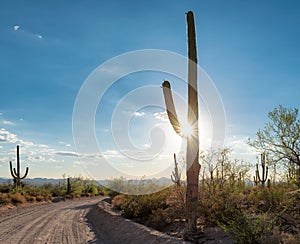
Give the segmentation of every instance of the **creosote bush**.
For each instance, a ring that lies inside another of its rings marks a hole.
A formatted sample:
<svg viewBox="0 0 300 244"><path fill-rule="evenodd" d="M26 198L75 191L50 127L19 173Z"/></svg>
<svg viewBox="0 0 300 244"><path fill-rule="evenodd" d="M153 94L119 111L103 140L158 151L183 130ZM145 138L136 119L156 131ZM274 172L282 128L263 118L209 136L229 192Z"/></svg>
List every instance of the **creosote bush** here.
<svg viewBox="0 0 300 244"><path fill-rule="evenodd" d="M112 203L115 208L121 210L122 216L131 219L135 220L137 222L145 224L152 227L160 230L163 227L167 224L168 215L166 211L163 211L167 209L167 200L168 190L163 191L147 195L118 195L113 198Z"/></svg>

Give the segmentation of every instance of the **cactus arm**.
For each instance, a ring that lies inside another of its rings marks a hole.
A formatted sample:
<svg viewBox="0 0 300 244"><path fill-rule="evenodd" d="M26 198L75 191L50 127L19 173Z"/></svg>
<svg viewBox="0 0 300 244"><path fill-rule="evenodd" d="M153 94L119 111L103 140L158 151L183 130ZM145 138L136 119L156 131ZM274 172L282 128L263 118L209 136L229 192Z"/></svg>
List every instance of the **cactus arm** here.
<svg viewBox="0 0 300 244"><path fill-rule="evenodd" d="M19 175L15 168L13 168L14 173L17 179L19 176Z"/></svg>
<svg viewBox="0 0 300 244"><path fill-rule="evenodd" d="M175 183L176 183L176 180L173 178L174 172L172 172L171 179L172 182Z"/></svg>
<svg viewBox="0 0 300 244"><path fill-rule="evenodd" d="M29 171L29 168L27 166L26 169L24 176L19 179L25 179Z"/></svg>
<svg viewBox="0 0 300 244"><path fill-rule="evenodd" d="M172 94L171 86L169 82L170 81L164 81L162 85L164 98L166 106L167 113L169 120L172 125L173 128L178 135L183 136L182 133L181 126L178 120L178 117L176 111Z"/></svg>
<svg viewBox="0 0 300 244"><path fill-rule="evenodd" d="M10 160L9 164L10 162L10 172L12 177L15 178L16 178L15 169L15 167L13 170L12 166L12 162Z"/></svg>
<svg viewBox="0 0 300 244"><path fill-rule="evenodd" d="M20 164L19 149L19 145L17 145L17 175L19 179L20 177Z"/></svg>
<svg viewBox="0 0 300 244"><path fill-rule="evenodd" d="M259 182L263 181L261 180L258 168L258 164L256 164L256 175Z"/></svg>

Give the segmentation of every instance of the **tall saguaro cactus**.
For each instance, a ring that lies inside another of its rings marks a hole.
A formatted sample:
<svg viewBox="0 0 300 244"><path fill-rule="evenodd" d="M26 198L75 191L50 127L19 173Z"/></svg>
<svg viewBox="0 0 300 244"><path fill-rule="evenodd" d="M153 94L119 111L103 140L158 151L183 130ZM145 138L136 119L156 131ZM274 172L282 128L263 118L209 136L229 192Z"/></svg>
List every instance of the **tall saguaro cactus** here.
<svg viewBox="0 0 300 244"><path fill-rule="evenodd" d="M25 173L23 177L20 176L20 164L19 149L19 145L17 145L17 169L12 167L12 163L10 160L9 164L10 162L10 171L12 178L13 176L15 186L21 186L21 180L26 178L26 177L28 174L29 169L30 168L26 167Z"/></svg>
<svg viewBox="0 0 300 244"><path fill-rule="evenodd" d="M261 155L261 162L262 172L261 176L260 176L258 168L258 164L256 164L256 180L257 178L260 183L261 181L261 183L264 188L265 184L266 180L267 182L268 172L268 166L266 166L266 155L267 154L263 153Z"/></svg>
<svg viewBox="0 0 300 244"><path fill-rule="evenodd" d="M196 226L197 218L198 196L199 170L200 172L199 155L199 146L198 123L198 103L197 80L197 62L196 39L194 17L193 12L189 11L186 15L187 22L188 44L188 123L193 129L193 134L187 137L187 150L186 154L187 172L186 210L186 234L195 233L197 230ZM180 136L184 137L183 129L178 119L172 95L171 87L169 81L164 81L162 85L168 116L171 123L174 129Z"/></svg>

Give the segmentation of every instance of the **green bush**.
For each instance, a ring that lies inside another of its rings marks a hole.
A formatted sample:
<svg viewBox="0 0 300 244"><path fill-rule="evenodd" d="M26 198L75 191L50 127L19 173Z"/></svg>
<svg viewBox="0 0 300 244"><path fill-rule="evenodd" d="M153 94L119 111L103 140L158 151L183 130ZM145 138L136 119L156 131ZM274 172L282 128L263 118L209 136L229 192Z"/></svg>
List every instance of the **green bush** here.
<svg viewBox="0 0 300 244"><path fill-rule="evenodd" d="M146 219L151 215L153 211L160 209L164 209L167 208L167 190L147 195L125 195L121 204L122 215L127 218L134 219L138 219L142 220Z"/></svg>
<svg viewBox="0 0 300 244"><path fill-rule="evenodd" d="M266 237L272 234L274 220L268 219L267 214L266 214L251 218L248 217L245 211L231 207L233 208L228 208L222 218L219 222L220 227L227 233L232 234L237 244L238 243L248 244L261 243L265 243Z"/></svg>

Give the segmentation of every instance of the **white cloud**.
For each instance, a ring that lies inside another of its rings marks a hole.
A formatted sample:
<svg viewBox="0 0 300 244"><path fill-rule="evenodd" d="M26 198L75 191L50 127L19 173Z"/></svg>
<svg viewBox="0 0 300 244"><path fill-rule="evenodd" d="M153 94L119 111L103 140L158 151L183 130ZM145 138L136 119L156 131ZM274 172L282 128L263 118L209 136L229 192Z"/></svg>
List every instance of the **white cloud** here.
<svg viewBox="0 0 300 244"><path fill-rule="evenodd" d="M55 152L54 153L54 154L62 156L69 156L78 157L79 156L78 153L70 151L57 151Z"/></svg>
<svg viewBox="0 0 300 244"><path fill-rule="evenodd" d="M5 126L6 125L12 126L16 124L11 121L7 120L3 120L2 122Z"/></svg>
<svg viewBox="0 0 300 244"><path fill-rule="evenodd" d="M2 116L4 114L0 112L0 116Z"/></svg>
<svg viewBox="0 0 300 244"><path fill-rule="evenodd" d="M162 112L157 112L153 114L154 118L161 121L166 122L168 121L168 116L166 111Z"/></svg>
<svg viewBox="0 0 300 244"><path fill-rule="evenodd" d="M78 157L87 158L101 158L104 156L101 154L79 154L75 152L71 151L55 151L54 153L55 155L64 156Z"/></svg>
<svg viewBox="0 0 300 244"><path fill-rule="evenodd" d="M86 154L84 155L79 155L86 158L103 158L103 155L101 154Z"/></svg>
<svg viewBox="0 0 300 244"><path fill-rule="evenodd" d="M17 136L14 134L9 132L3 128L1 128L0 131L0 142L3 142L16 143L18 140Z"/></svg>
<svg viewBox="0 0 300 244"><path fill-rule="evenodd" d="M33 156L31 155L26 157L26 161L36 162L45 161L46 161L46 158L42 156L38 155Z"/></svg>
<svg viewBox="0 0 300 244"><path fill-rule="evenodd" d="M67 147L71 147L71 144L61 141L59 141L59 144L63 145Z"/></svg>
<svg viewBox="0 0 300 244"><path fill-rule="evenodd" d="M255 158L257 154L257 152L255 152L255 150L246 143L247 139L246 137L233 136L226 141L228 141L227 145L232 149L232 155L236 158L244 160L250 162L252 162Z"/></svg>
<svg viewBox="0 0 300 244"><path fill-rule="evenodd" d="M143 112L137 112L137 111L132 114L137 117L141 117L145 115L145 113Z"/></svg>
<svg viewBox="0 0 300 244"><path fill-rule="evenodd" d="M123 156L119 151L115 150L108 150L103 153L103 154L105 157L114 158L123 158Z"/></svg>

